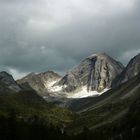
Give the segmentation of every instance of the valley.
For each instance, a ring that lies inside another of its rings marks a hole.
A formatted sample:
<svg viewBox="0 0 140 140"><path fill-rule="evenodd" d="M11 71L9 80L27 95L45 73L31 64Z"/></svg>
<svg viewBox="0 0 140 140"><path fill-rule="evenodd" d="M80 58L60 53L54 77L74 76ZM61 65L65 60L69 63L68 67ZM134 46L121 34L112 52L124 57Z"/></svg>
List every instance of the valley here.
<svg viewBox="0 0 140 140"><path fill-rule="evenodd" d="M0 127L0 139L6 139L11 140L11 137L21 140L24 139L59 139L63 140L83 139L108 140L110 139L115 140L130 139L136 140L140 138L139 132L140 128L140 103L140 67L139 69L140 63L139 54L130 61L126 67L125 67L119 62L103 53L98 55L92 55L83 60L80 64L70 70L66 75L62 76L52 71L49 71L41 73L31 73L23 78L15 81L12 76L6 72L0 72L0 123L2 124ZM18 134L24 135L22 139ZM34 136L31 132L35 132ZM11 129L12 126L13 132Z"/></svg>

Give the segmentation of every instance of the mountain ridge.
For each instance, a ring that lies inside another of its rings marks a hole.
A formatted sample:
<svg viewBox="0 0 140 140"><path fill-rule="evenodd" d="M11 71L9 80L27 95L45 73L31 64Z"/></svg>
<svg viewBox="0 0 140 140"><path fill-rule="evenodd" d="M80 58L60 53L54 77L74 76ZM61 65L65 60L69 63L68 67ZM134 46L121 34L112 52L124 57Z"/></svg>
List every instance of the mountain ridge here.
<svg viewBox="0 0 140 140"><path fill-rule="evenodd" d="M123 69L122 73L119 73L121 74L117 76L115 80L114 78L114 82L112 83L112 87L115 87L120 85L121 84L126 82L137 75L138 75L138 74L140 71L140 53L138 54L131 59L128 63L124 70Z"/></svg>
<svg viewBox="0 0 140 140"><path fill-rule="evenodd" d="M5 71L1 71L3 72L0 72L0 82L2 82L4 84L10 89L16 92L18 92L22 89L20 87L14 79L13 76Z"/></svg>
<svg viewBox="0 0 140 140"><path fill-rule="evenodd" d="M97 53L95 54L90 55L84 59L77 65L71 69L62 77L60 76L56 73L52 71L37 73L31 73L23 78L16 81L20 84L22 84L26 82L44 98L48 98L48 96L51 96L55 98L84 98L90 96L98 96L110 89L120 85L121 83L117 82L119 77L120 80L123 76L121 75L129 68L128 66L134 61L131 61L137 57L135 57L129 62L127 67L126 68L118 61L117 61L105 53ZM136 56L140 56L139 54Z"/></svg>
<svg viewBox="0 0 140 140"><path fill-rule="evenodd" d="M48 89L46 88L46 84L50 82L52 80L56 80L60 78L61 76L56 73L52 71L45 71L47 72L35 73L30 73L26 76L18 80L17 81L18 84L22 84L27 83L36 91L41 95L43 96L44 95L49 95Z"/></svg>

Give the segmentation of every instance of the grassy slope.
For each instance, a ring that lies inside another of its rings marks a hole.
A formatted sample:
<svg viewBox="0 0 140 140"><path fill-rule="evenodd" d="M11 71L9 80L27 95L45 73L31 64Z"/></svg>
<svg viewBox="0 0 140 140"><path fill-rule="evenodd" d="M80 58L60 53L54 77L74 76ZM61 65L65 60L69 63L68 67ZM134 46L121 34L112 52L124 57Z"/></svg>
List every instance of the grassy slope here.
<svg viewBox="0 0 140 140"><path fill-rule="evenodd" d="M75 134L79 134L84 129L82 128L86 127L93 131L93 135L97 140L98 135L102 134L102 136L107 137L106 139L113 134L117 135L121 133L121 127L132 122L138 123L139 117L135 118L133 115L133 110L137 107L136 101L139 103L140 93L140 88L136 88L136 90L132 90L140 83L140 78L137 76L121 86L104 94L97 99L91 99L84 107L82 106L77 114L77 115L74 119L74 115L66 109L55 106L47 103L37 95L34 91L30 90L26 91L23 91L19 93L15 93L8 89L0 82L0 117L9 118L10 113L14 111L17 119L24 119L25 121L35 116L42 118L47 121L47 123L53 124L53 126L58 126L62 127L64 124L68 126L66 129L69 135ZM127 98L121 98L130 93L130 90L134 92ZM139 110L135 110L135 115L140 115ZM127 131L128 126L125 130ZM115 133L113 132L115 128Z"/></svg>
<svg viewBox="0 0 140 140"><path fill-rule="evenodd" d="M139 76L137 76L121 86L115 89L110 91L97 99L91 99L84 107L78 108L81 109L78 113L79 117L76 119L74 123L69 126L68 131L71 133L78 133L82 131L83 129L83 127L87 127L92 130L94 131L98 128L102 127L109 124L121 119L128 112L129 108L134 101L140 96L140 86L139 88L137 87L139 83L140 83L140 79ZM125 97L126 94L130 93L130 91L132 91L132 94L127 98L123 98L121 97ZM93 100L97 100L97 102L90 102ZM136 90L131 90L136 87Z"/></svg>
<svg viewBox="0 0 140 140"><path fill-rule="evenodd" d="M53 125L58 126L64 124L70 123L72 121L72 117L73 117L71 112L64 108L57 107L46 102L41 98L32 90L26 91L22 91L19 93L15 93L3 86L1 82L0 84L0 116L9 117L9 114L14 111L17 115L17 118L22 118L27 119L31 117L36 115L40 117L40 118L44 118L48 122Z"/></svg>

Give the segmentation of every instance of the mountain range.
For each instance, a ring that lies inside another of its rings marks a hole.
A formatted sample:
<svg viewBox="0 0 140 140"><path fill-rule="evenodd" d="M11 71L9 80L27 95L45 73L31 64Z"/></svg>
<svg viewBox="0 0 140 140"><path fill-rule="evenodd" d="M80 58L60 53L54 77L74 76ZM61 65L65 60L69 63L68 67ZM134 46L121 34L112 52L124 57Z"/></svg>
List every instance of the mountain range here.
<svg viewBox="0 0 140 140"><path fill-rule="evenodd" d="M104 53L100 53L102 54L95 54L88 57L82 61L76 66L67 72L67 74L62 77L61 77L57 74L53 72L40 73L41 74L30 74L23 78L17 81L19 84L23 83L28 82L30 86L38 92L44 94L46 91L46 95L54 96L57 97L58 95L63 97L70 98L81 98L89 96L96 96L101 94L111 88L112 83L115 78L124 70L124 66L119 62L115 60L106 54ZM42 80L43 77L46 80ZM52 74L49 78L50 73ZM46 89L45 90L45 91L42 90Z"/></svg>
<svg viewBox="0 0 140 140"><path fill-rule="evenodd" d="M89 56L83 60L77 65L71 69L63 76L62 77L58 74L52 71L45 72L37 74L33 73L28 74L28 75L21 79L17 80L17 83L21 85L22 84L27 83L35 90L45 99L52 98L56 100L56 98L62 99L64 98L68 99L83 98L95 96L98 96L102 94L112 88L118 87L121 83L125 82L133 77L138 74L140 65L139 64L140 54L139 54L132 59L128 64L126 68L119 62L109 56L105 53L100 53L98 54L94 54Z"/></svg>
<svg viewBox="0 0 140 140"><path fill-rule="evenodd" d="M49 71L41 73L31 73L21 79L15 81L13 77L6 72L0 72L0 125L0 139L9 139L5 136L11 136L15 135L18 140L22 139L17 134L22 132L23 136L23 139L31 138L35 139L59 139L63 140L68 139L72 140L75 139L84 139L107 140L111 139L114 140L118 139L120 140L139 139L140 125L140 101L140 53L131 59L127 66L125 67L119 62L104 53L90 55L73 68L68 71L63 77L53 71ZM11 117L15 124L15 132L11 131ZM34 131L36 132L33 136L25 131L25 127L30 132ZM47 134L45 135L42 130L47 131L52 135ZM57 133L56 137L51 132ZM39 133L39 137L35 136ZM41 135L45 137L41 138Z"/></svg>

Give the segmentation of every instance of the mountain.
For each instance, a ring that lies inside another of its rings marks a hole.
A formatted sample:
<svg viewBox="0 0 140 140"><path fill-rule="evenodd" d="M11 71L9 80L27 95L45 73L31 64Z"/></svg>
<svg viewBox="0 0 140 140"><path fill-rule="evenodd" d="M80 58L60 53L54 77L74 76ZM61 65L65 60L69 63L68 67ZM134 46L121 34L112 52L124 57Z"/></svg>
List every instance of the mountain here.
<svg viewBox="0 0 140 140"><path fill-rule="evenodd" d="M61 77L61 76L56 73L55 73L52 71L46 71L48 72L38 73L40 74L32 73L31 73L21 79L17 80L17 83L21 85L25 85L27 82L29 85L29 86L39 93L39 94L43 96L48 95L49 95L49 91L48 90L50 83L58 81Z"/></svg>
<svg viewBox="0 0 140 140"><path fill-rule="evenodd" d="M4 85L6 86L10 89L16 92L19 92L21 90L20 86L16 83L12 76L13 75L11 75L4 71L3 71L1 72L0 73L0 81L3 85L2 87L2 85L0 86L1 88L2 89Z"/></svg>
<svg viewBox="0 0 140 140"><path fill-rule="evenodd" d="M129 98L133 100L133 97L135 97L135 100L137 96L140 92L139 93L140 87L140 73L134 77L126 82L120 85L115 88L109 90L103 94L99 96L95 97L90 97L79 99L75 99L71 101L68 104L67 102L67 106L69 109L77 112L90 109L94 108L96 105L97 103L100 107L101 103L105 104L103 103L113 102L111 103L118 101L122 101L120 100L124 101L125 99L129 99Z"/></svg>
<svg viewBox="0 0 140 140"><path fill-rule="evenodd" d="M51 91L57 94L58 93L64 93L66 94L68 98L80 98L89 96L98 95L110 89L112 82L116 77L117 76L123 71L124 67L121 63L115 60L106 54L104 53L100 53L102 54L94 54L88 57L81 62L81 63L70 70L68 72L62 79L53 85Z"/></svg>
<svg viewBox="0 0 140 140"><path fill-rule="evenodd" d="M20 140L26 139L28 140L32 139L37 140L41 139L43 140L47 139L76 140L89 140L93 139L98 140L110 140L108 139L117 140L140 140L140 71L135 75L136 69L139 71L138 59L135 57L131 61L131 73L132 77L125 82L120 84L114 88L111 87L112 82L108 82L107 86L111 88L105 93L98 96L74 99L68 98L63 98L67 101L66 105L68 109L61 107L56 106L51 103L46 102L37 92L30 87L30 82L34 82L38 88L40 82L47 87L46 88L47 94L53 94L51 90L58 90L63 92L66 94L72 94L73 91L67 91L69 84L60 84L64 77L54 76L54 72L50 72L42 73L38 74L32 73L27 76L23 78L24 80L20 85L21 89L18 93L11 88L11 85L18 85L14 80L11 75L5 72L1 72L0 85L0 139L5 140L17 139ZM89 57L84 60L77 66L70 71L74 76L75 79L77 75L81 82L86 82L81 84L77 82L77 86L75 87L74 91L86 85L89 91L91 91L91 85L87 85L88 78L94 80L99 75L93 72L89 73L89 69L101 73L99 83L96 83L96 86L100 88L100 79L107 80L107 79L111 80L115 78L112 78L114 73L117 75L122 71L123 67L120 63L114 60L105 54L99 54L97 55L93 55ZM85 68L82 74L79 77L79 68L83 69L83 67ZM64 94L60 92L56 92L56 95ZM91 65L93 60L96 64L91 66ZM93 84L94 90L101 91L96 89ZM90 58L98 59L96 61ZM85 75L87 74L92 74L89 76ZM106 85L102 90L106 89ZM119 75L120 76L127 68ZM90 64L85 62L90 62ZM20 83L20 79L18 82Z"/></svg>
<svg viewBox="0 0 140 140"><path fill-rule="evenodd" d="M87 137L95 139L107 140L110 139L116 140L117 139L122 140L120 139L129 140L129 139L138 140L140 137L139 133L140 131L140 108L139 110L140 104L140 73L134 77L133 78L114 89L112 89L105 93L100 96L93 98L94 97L83 99L79 99L71 106L73 111L76 111L79 116L74 121L71 125L67 130L69 134L79 135L83 136L83 126L87 128L90 132Z"/></svg>
<svg viewBox="0 0 140 140"><path fill-rule="evenodd" d="M18 86L14 80L11 75L5 72L1 72L0 75L0 128L0 140L28 140L35 139L33 140L46 139L51 139L58 138L58 135L61 135L61 128L66 125L70 123L73 119L73 115L72 112L64 108L61 108L54 105L46 102L43 98L40 97L36 91L31 88L23 89L22 87L20 91L15 90Z"/></svg>
<svg viewBox="0 0 140 140"><path fill-rule="evenodd" d="M121 74L117 76L112 85L114 87L115 87L127 81L137 75L140 71L140 53L137 55L133 58L132 58L126 67Z"/></svg>

